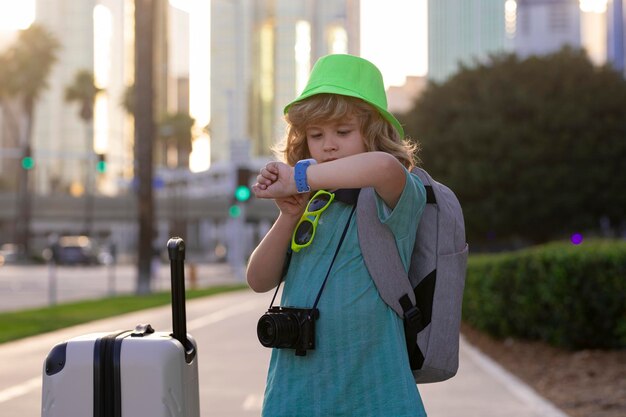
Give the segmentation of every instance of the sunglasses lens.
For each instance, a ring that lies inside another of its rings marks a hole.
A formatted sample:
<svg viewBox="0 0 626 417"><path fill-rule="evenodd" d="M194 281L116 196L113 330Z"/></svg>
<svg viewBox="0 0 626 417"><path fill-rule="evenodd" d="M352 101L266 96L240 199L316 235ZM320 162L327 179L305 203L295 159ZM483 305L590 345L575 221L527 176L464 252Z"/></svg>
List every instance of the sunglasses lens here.
<svg viewBox="0 0 626 417"><path fill-rule="evenodd" d="M314 212L319 210L321 209L326 205L327 205L330 199L330 195L328 194L320 194L310 201L308 209L310 212Z"/></svg>
<svg viewBox="0 0 626 417"><path fill-rule="evenodd" d="M294 237L295 242L299 245L305 244L311 240L312 234L314 229L313 224L309 221L305 221L300 224L296 230Z"/></svg>

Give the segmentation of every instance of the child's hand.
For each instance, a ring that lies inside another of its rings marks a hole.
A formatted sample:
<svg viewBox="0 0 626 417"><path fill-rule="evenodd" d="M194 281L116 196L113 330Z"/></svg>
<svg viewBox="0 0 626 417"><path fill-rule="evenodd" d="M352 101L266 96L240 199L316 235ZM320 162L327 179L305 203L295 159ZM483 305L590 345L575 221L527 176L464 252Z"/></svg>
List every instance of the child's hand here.
<svg viewBox="0 0 626 417"><path fill-rule="evenodd" d="M293 177L293 167L281 162L270 162L262 169L257 177L257 183L253 185L252 190L257 198L274 198L274 199L286 197L297 194L297 191Z"/></svg>
<svg viewBox="0 0 626 417"><path fill-rule="evenodd" d="M280 198L276 198L275 202L279 209L281 214L293 217L297 217L299 219L305 209L309 198L311 193L304 193L300 194L296 194L286 197Z"/></svg>
<svg viewBox="0 0 626 417"><path fill-rule="evenodd" d="M257 178L257 183L253 185L253 189L265 190L277 180L279 171L272 163L268 163L265 167L261 169Z"/></svg>

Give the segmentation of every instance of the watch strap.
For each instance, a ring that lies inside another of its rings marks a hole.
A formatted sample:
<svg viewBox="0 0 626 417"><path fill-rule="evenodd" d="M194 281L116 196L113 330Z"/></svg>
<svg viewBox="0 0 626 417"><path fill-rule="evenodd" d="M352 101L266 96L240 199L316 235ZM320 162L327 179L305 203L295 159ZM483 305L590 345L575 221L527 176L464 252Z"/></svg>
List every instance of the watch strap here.
<svg viewBox="0 0 626 417"><path fill-rule="evenodd" d="M306 172L308 167L313 164L317 162L313 159L305 159L299 161L295 164L294 171L294 179L296 184L297 192L302 193L310 192L311 189L308 183L307 178Z"/></svg>

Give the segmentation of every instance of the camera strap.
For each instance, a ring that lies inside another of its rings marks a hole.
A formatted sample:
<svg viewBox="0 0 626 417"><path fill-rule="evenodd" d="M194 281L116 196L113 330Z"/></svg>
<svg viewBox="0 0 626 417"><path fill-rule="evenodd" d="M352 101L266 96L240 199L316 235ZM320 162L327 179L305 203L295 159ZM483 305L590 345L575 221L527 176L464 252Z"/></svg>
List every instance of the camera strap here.
<svg viewBox="0 0 626 417"><path fill-rule="evenodd" d="M333 265L343 242L347 233L351 220L356 208L356 205L354 205L351 211L338 244L323 282L317 296L313 306L310 310L313 311L315 310L320 299L322 293L330 274ZM270 304L271 309L279 290L280 286L287 271L289 263L291 259L292 252L291 250L287 253L287 257L283 273L280 280Z"/></svg>

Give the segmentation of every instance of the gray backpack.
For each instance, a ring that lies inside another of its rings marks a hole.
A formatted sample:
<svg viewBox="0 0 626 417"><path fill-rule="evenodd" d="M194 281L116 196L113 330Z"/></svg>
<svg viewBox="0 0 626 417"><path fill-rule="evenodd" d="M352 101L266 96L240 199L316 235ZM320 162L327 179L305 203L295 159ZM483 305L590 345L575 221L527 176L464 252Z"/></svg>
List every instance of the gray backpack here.
<svg viewBox="0 0 626 417"><path fill-rule="evenodd" d="M435 181L423 169L415 168L411 171L422 180L427 192L427 201L417 231L416 239L407 276L396 247L393 235L378 219L373 188L361 189L357 205L357 221L359 241L365 263L383 300L404 320L405 333L410 364L416 383L440 382L450 378L456 374L458 367L459 343L462 301L468 253L462 210L457 198L449 188Z"/></svg>

